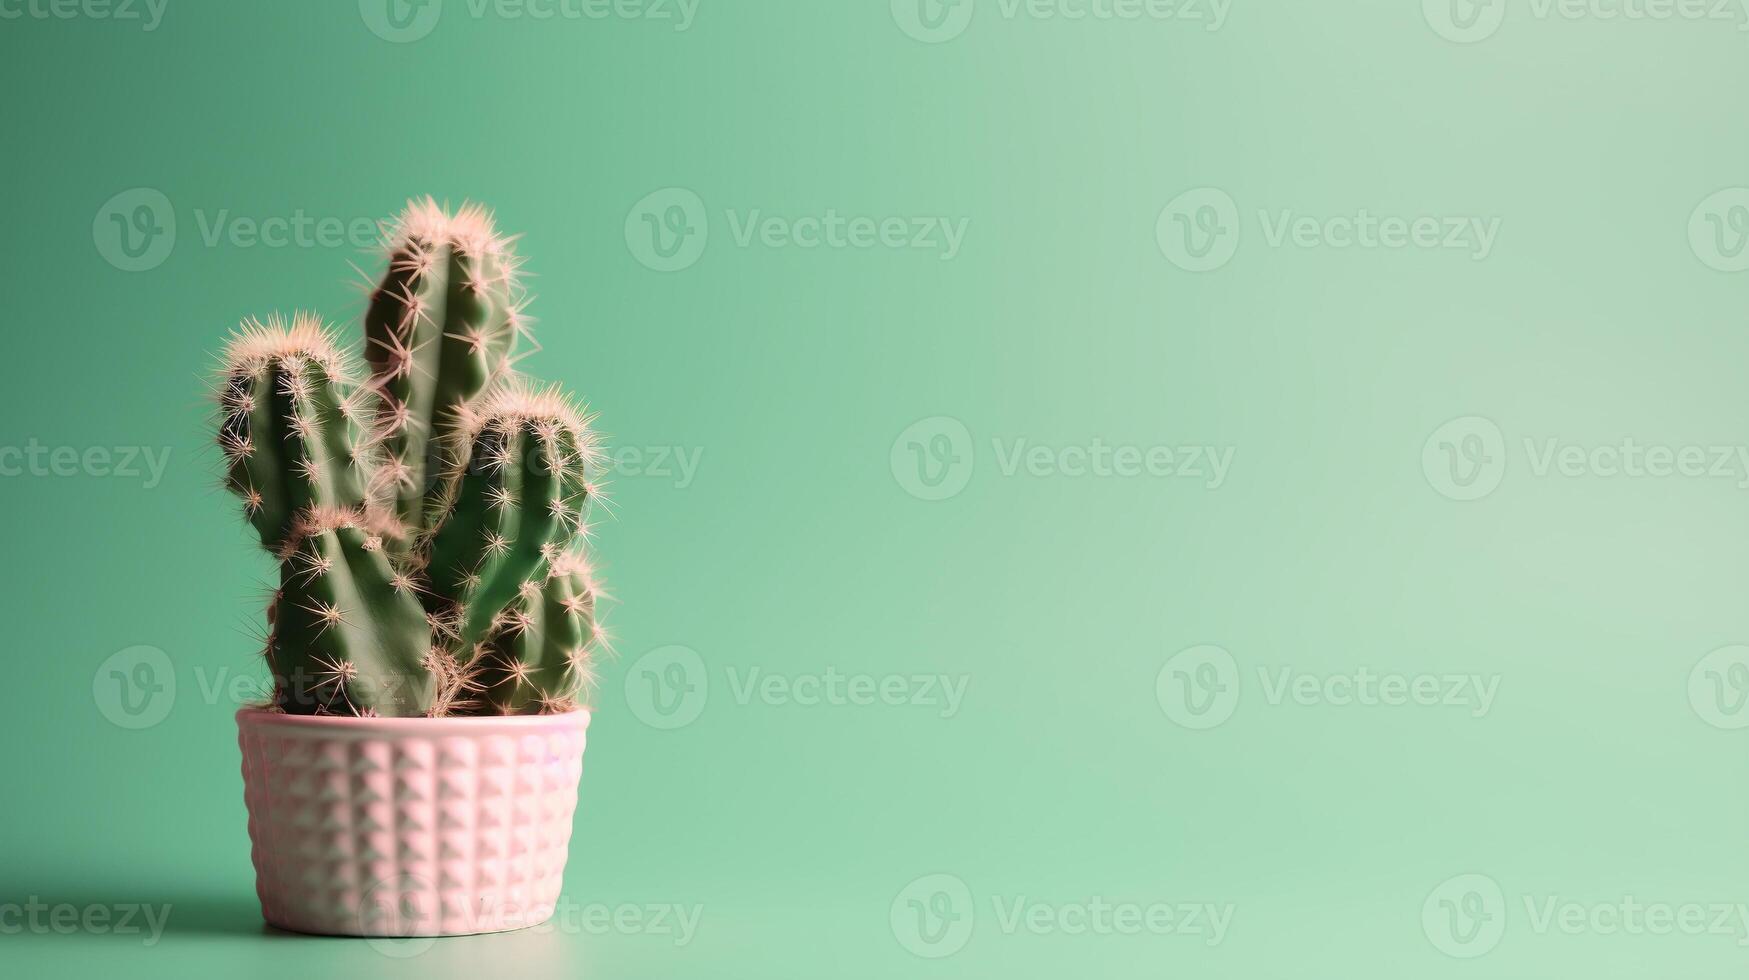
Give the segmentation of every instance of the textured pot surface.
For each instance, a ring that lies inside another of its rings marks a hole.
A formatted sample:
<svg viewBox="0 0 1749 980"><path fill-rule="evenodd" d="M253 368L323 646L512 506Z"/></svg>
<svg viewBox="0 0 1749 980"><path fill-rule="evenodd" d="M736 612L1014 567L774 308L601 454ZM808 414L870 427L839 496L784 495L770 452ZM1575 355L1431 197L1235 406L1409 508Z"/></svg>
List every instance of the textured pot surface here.
<svg viewBox="0 0 1749 980"><path fill-rule="evenodd" d="M550 917L561 890L589 718L587 711L541 716L391 719L286 715L245 708L237 714L252 856L264 918L272 925L301 932L374 936L436 936L498 931L534 925Z"/></svg>

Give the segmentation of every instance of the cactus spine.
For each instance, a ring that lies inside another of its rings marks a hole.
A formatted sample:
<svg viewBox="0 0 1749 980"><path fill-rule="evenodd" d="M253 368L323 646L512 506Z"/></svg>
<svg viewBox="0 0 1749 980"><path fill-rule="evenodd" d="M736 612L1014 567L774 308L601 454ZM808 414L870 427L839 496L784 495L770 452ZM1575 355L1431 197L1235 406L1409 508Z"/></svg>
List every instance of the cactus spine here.
<svg viewBox="0 0 1749 980"><path fill-rule="evenodd" d="M582 552L598 454L585 416L558 388L538 388L514 373L511 354L526 329L514 255L483 209L469 205L452 215L428 199L410 203L387 235L388 272L372 292L365 323L370 379L355 382L350 357L313 316L245 322L225 347L219 389L218 441L225 457L225 478L266 550L280 562L279 587L269 607L266 656L276 684L272 707L289 713L393 716L544 713L572 710L591 677L591 659L604 641L594 614L599 593Z"/></svg>

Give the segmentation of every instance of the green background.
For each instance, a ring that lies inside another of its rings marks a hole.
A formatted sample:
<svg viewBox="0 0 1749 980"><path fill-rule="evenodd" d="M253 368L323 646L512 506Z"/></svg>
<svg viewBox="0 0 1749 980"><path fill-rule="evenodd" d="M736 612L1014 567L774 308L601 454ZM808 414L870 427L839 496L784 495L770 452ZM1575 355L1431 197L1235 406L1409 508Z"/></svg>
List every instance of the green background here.
<svg viewBox="0 0 1749 980"><path fill-rule="evenodd" d="M1537 466L1545 446L1724 447L1744 444L1745 280L1733 263L1749 168L1740 97L1749 82L1749 20L1569 17L1515 1L1494 33L1467 43L1440 34L1438 3L1233 1L1219 30L1182 19L1047 18L978 0L962 32L933 44L906 33L907 5L878 0L703 0L687 29L644 15L547 19L448 0L427 35L397 42L370 30L374 4L170 0L156 29L96 12L0 19L7 317L0 446L168 448L162 481L95 471L0 476L9 636L0 696L0 914L6 903L171 904L161 942L96 930L0 934L0 971L13 975L238 976L519 974L618 977L1740 977L1749 956L1745 681L1749 631L1746 472L1630 476ZM490 203L530 260L542 350L525 367L584 394L610 447L700 453L692 480L623 465L597 538L619 656L603 666L565 892L579 904L698 907L691 941L633 926L445 940L422 952L264 931L252 895L231 696L206 689L256 672L250 635L268 569L218 485L202 398L209 353L240 316L307 307L356 329L358 243L251 244L236 220L381 218L417 194ZM838 214L966 221L965 242L951 260L930 249L772 247L734 234L751 212L792 218ZM1491 251L1274 246L1279 215L1349 216L1500 219ZM1009 930L998 912L1020 897L1061 914L1089 901L1231 905L1224 938ZM1046 446L1223 446L1234 454L1225 480L1003 471L1013 441ZM1491 707L1307 703L1271 696L1280 669L1312 678L1478 674L1499 684ZM945 675L966 686L961 706L796 704L737 691L750 669L781 677ZM669 273L647 267L626 218L647 194L676 186L697 194L710 235L695 264ZM1235 203L1231 261L1204 273L1174 265L1155 232L1167 202L1206 186ZM1549 900L1595 908L1638 903L1730 907L1725 933L1638 935L1595 918L1572 934L1537 923ZM177 686L156 725L124 728L104 694L111 657L141 645L162 651ZM173 248L148 270L117 268L111 201L135 187L160 191L177 222ZM1202 644L1230 653L1225 723L1187 728L1169 659ZM964 948L920 947L903 925L922 875L963 881ZM909 426L942 416L964 426L952 497L921 500ZM1471 873L1499 886L1480 907L1505 933L1448 953L1438 889ZM687 725L650 707L648 674L677 645L704 665ZM1499 485L1473 501L1439 475L1479 447ZM1461 422L1452 457L1435 430Z"/></svg>

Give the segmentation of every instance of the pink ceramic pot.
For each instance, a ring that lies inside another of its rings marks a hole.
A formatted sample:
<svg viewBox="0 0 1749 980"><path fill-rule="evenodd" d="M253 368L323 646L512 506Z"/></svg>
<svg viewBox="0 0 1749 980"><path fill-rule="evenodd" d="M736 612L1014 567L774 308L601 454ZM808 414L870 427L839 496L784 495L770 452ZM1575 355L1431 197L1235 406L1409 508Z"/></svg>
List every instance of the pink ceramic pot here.
<svg viewBox="0 0 1749 980"><path fill-rule="evenodd" d="M299 932L390 937L459 935L527 927L548 919L560 894L590 714L430 719L293 716L246 708L237 713L257 891L267 923Z"/></svg>

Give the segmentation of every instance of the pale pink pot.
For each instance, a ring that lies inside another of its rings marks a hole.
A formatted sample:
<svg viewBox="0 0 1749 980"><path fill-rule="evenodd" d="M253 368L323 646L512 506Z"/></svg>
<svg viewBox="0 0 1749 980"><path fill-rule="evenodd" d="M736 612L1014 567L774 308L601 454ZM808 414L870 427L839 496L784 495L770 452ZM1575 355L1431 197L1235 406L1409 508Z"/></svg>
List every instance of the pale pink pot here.
<svg viewBox="0 0 1749 980"><path fill-rule="evenodd" d="M394 937L459 935L523 928L549 919L560 895L589 719L588 711L538 716L393 719L283 715L246 707L237 714L252 855L263 916L273 926L308 933Z"/></svg>

